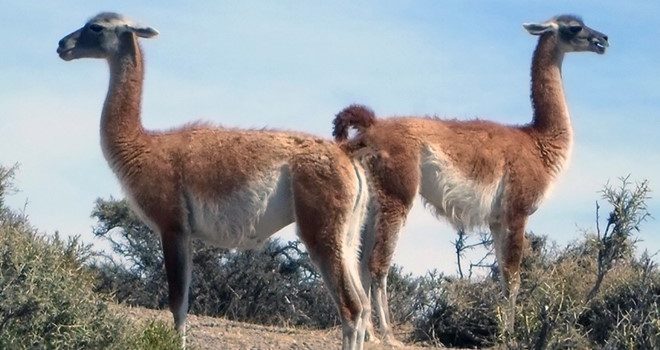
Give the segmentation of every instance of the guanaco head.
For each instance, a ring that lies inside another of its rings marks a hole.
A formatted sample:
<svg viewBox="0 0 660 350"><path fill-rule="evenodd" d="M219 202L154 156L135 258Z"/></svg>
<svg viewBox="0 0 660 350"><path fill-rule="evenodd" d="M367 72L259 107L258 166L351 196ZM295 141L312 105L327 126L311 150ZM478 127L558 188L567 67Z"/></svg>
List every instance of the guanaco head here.
<svg viewBox="0 0 660 350"><path fill-rule="evenodd" d="M586 26L580 17L569 15L560 15L542 23L526 23L522 25L531 35L542 35L547 33L551 33L557 37L559 49L565 52L574 52L589 51L603 54L609 45L608 40L608 36Z"/></svg>
<svg viewBox="0 0 660 350"><path fill-rule="evenodd" d="M114 13L105 12L97 15L90 19L84 26L61 39L57 48L57 52L62 59L67 61L80 58L108 58L112 57L120 51L122 44L128 40L133 40L135 36L146 38L150 38L158 35L158 31L150 27L138 25L121 15Z"/></svg>

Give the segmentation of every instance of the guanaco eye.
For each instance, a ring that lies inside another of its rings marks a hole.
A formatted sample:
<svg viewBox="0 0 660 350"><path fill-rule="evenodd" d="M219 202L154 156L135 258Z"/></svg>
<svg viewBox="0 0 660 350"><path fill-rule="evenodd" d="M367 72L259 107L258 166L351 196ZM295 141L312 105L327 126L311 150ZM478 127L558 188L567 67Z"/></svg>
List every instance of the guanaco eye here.
<svg viewBox="0 0 660 350"><path fill-rule="evenodd" d="M573 25L569 26L569 31L574 34L576 34L580 32L583 29L581 25Z"/></svg>
<svg viewBox="0 0 660 350"><path fill-rule="evenodd" d="M104 29L103 28L101 25L95 24L91 24L90 26L89 24L89 29L94 32L100 32Z"/></svg>

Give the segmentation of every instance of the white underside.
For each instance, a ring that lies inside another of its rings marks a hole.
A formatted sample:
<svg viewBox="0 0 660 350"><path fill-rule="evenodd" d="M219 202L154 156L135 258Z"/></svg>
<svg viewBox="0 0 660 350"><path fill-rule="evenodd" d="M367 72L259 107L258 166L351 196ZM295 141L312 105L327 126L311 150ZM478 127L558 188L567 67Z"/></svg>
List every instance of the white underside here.
<svg viewBox="0 0 660 350"><path fill-rule="evenodd" d="M352 161L357 179L355 186L355 199L350 217L347 221L347 235L343 245L345 250L343 255L355 263L355 273L359 274L358 269L358 262L359 248L362 240L361 233L366 222L368 207L370 199L366 174L363 167L356 161Z"/></svg>
<svg viewBox="0 0 660 350"><path fill-rule="evenodd" d="M291 177L287 166L283 166L278 169L264 174L244 187L219 200L212 200L204 199L190 191L184 194L184 202L188 210L186 218L192 235L216 246L228 248L253 248L259 246L273 234L294 221L293 201L291 185Z"/></svg>
<svg viewBox="0 0 660 350"><path fill-rule="evenodd" d="M497 216L504 192L502 177L491 183L481 183L465 178L447 158L444 154L428 147L422 153L420 193L428 205L434 208L437 216L443 217L458 230L468 231L488 226Z"/></svg>

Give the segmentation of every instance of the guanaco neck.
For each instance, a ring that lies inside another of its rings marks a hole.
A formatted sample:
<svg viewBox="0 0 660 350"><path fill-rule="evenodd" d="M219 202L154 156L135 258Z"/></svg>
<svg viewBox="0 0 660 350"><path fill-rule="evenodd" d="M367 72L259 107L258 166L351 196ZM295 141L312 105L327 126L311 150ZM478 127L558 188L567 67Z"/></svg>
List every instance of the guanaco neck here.
<svg viewBox="0 0 660 350"><path fill-rule="evenodd" d="M539 42L535 50L533 57L531 75L532 81L531 96L534 113L531 126L537 131L543 133L548 132L553 134L571 131L570 118L568 111L563 89L561 71L561 67L564 53L559 50L557 39L553 33L546 33L540 37Z"/></svg>
<svg viewBox="0 0 660 350"><path fill-rule="evenodd" d="M546 33L540 37L539 42L533 56L531 75L532 75L531 100L534 112L532 122L527 128L534 137L542 161L551 172L556 174L561 171L570 156L572 141L572 129L562 83L561 68L564 53L559 49L556 36L552 33Z"/></svg>
<svg viewBox="0 0 660 350"><path fill-rule="evenodd" d="M131 33L121 39L119 53L108 59L110 70L110 80L109 87L102 113L100 129L101 141L104 155L115 171L126 168L135 157L145 144L146 135L140 120L142 91L144 74L142 53L136 38Z"/></svg>

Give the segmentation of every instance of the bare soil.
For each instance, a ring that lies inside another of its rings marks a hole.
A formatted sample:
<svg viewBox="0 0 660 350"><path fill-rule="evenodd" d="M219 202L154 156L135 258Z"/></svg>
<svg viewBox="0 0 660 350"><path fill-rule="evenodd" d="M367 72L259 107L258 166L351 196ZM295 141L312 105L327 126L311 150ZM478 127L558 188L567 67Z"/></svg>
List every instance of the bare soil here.
<svg viewBox="0 0 660 350"><path fill-rule="evenodd" d="M339 327L326 330L322 330L268 326L240 322L205 316L188 315L187 328L187 343L189 349L201 350L205 349L252 350L292 350L341 349L341 331ZM160 320L168 323L172 323L171 313L166 310L156 310L137 307L122 306L117 306L118 311L134 321ZM425 350L440 349L423 344L406 344L401 348L395 348L406 350L421 349ZM410 327L397 327L397 338L404 342L409 339ZM369 350L394 349L382 344L366 343L364 349Z"/></svg>

